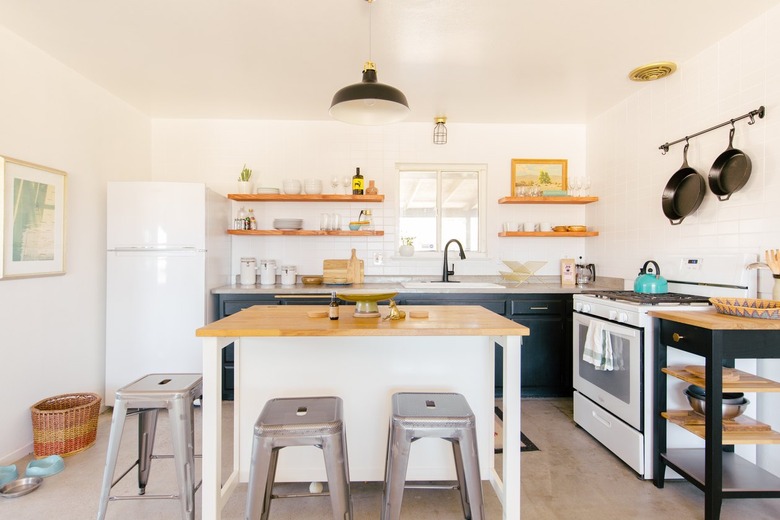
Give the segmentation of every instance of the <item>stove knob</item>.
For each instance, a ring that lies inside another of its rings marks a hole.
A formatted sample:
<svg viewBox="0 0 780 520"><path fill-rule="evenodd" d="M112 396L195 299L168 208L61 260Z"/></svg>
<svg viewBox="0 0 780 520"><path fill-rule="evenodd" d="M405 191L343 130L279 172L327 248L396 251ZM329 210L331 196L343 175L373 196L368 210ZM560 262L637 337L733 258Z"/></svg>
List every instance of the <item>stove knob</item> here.
<svg viewBox="0 0 780 520"><path fill-rule="evenodd" d="M582 303L582 312L587 313L591 312L591 305L588 303Z"/></svg>
<svg viewBox="0 0 780 520"><path fill-rule="evenodd" d="M628 317L627 313L623 312L621 312L618 314L617 321L621 323L625 323L628 321Z"/></svg>
<svg viewBox="0 0 780 520"><path fill-rule="evenodd" d="M583 308L583 304L580 302L575 302L574 305L574 310L578 312L581 312Z"/></svg>
<svg viewBox="0 0 780 520"><path fill-rule="evenodd" d="M610 310L609 313L608 318L609 316L609 320L615 321L617 318L617 311L615 310Z"/></svg>

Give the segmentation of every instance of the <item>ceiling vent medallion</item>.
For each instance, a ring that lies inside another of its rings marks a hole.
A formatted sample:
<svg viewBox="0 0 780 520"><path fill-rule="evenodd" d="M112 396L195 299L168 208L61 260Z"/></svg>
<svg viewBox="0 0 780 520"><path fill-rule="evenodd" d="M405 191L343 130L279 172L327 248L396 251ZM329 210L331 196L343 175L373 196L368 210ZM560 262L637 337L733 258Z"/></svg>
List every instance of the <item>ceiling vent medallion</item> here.
<svg viewBox="0 0 780 520"><path fill-rule="evenodd" d="M633 81L637 81L641 82L657 80L672 74L677 70L677 64L670 62L657 62L644 65L636 68L629 73L628 77Z"/></svg>

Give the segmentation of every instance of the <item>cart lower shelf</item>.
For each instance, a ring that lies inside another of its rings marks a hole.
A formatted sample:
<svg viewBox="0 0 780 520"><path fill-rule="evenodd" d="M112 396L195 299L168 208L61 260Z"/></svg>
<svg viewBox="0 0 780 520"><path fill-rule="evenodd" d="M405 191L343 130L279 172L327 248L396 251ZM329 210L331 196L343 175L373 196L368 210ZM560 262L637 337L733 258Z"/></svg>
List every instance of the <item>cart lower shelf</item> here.
<svg viewBox="0 0 780 520"><path fill-rule="evenodd" d="M748 461L735 453L725 452L722 455L722 487L723 498L780 498L780 478ZM705 490L705 454L704 449L671 449L660 455L668 466L682 475L690 482L703 491Z"/></svg>

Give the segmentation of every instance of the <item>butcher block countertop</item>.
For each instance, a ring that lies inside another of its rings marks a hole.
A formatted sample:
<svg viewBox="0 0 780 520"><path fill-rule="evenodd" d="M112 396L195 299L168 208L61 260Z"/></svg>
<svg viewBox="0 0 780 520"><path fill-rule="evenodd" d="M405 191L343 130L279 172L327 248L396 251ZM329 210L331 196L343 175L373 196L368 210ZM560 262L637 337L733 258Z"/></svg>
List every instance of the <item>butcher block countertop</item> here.
<svg viewBox="0 0 780 520"><path fill-rule="evenodd" d="M296 305L274 306L256 305L198 329L195 334L199 337L267 337L300 336L526 336L530 333L528 328L496 314L480 306L413 306L414 312L428 312L428 318L410 318L408 307L406 318L401 320L385 320L381 318L354 318L354 306L341 306L339 320L331 320L326 317L309 317L310 312L327 311L327 306ZM379 306L380 314L385 317L390 314L388 306Z"/></svg>
<svg viewBox="0 0 780 520"><path fill-rule="evenodd" d="M780 320L741 317L722 314L718 313L713 309L698 311L653 310L648 312L650 316L661 319L690 325L711 330L773 330L780 331Z"/></svg>

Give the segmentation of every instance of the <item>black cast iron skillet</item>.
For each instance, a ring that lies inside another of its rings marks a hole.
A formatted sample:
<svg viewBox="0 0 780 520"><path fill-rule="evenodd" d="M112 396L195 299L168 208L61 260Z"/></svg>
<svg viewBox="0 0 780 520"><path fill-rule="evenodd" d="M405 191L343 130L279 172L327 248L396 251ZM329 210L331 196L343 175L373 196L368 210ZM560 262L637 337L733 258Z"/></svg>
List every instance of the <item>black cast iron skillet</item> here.
<svg viewBox="0 0 780 520"><path fill-rule="evenodd" d="M752 165L750 158L740 150L733 148L732 144L735 131L733 125L729 133L729 143L728 148L717 157L712 166L708 178L710 189L717 197L720 201L728 200L732 194L742 188L746 183L751 175Z"/></svg>
<svg viewBox="0 0 780 520"><path fill-rule="evenodd" d="M706 186L704 178L694 169L688 165L687 158L688 145L687 141L684 150L684 160L681 167L670 179L664 189L662 196L662 210L673 226L682 223L683 219L698 209L704 197Z"/></svg>

